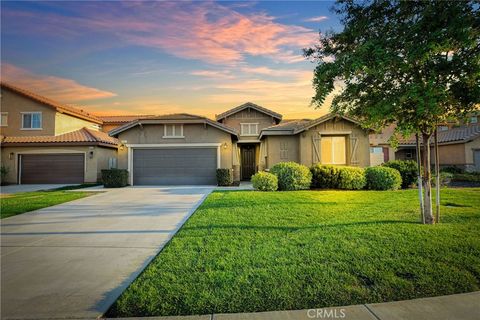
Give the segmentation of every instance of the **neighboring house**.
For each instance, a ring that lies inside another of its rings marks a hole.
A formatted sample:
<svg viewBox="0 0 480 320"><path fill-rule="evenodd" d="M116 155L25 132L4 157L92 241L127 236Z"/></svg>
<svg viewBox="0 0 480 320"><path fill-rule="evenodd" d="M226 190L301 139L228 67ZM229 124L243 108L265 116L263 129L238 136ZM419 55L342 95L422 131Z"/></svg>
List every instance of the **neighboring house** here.
<svg viewBox="0 0 480 320"><path fill-rule="evenodd" d="M233 168L234 180L249 180L252 174L259 170L268 169L277 162L294 161L308 166L318 162L326 164L364 166L370 164L368 131L361 128L355 120L329 114L314 120L281 121L282 115L252 103L246 103L217 116L215 121L199 116L184 114L176 114L138 119L108 132L122 142L118 155L118 166L129 170L131 185L148 184L215 184L215 169L220 168Z"/></svg>
<svg viewBox="0 0 480 320"><path fill-rule="evenodd" d="M474 124L468 124L450 128L440 129L438 133L440 167L457 167L469 171L480 171L480 125L475 122ZM415 160L416 156L415 139L412 137L408 139L403 139L399 141L399 145L395 153L395 159L400 160ZM433 148L432 146L432 164L434 163ZM432 142L433 145L433 137Z"/></svg>
<svg viewBox="0 0 480 320"><path fill-rule="evenodd" d="M395 160L395 149L390 146L390 138L394 133L396 125L392 124L383 129L381 133L374 133L370 134L369 138L370 142L370 165L373 166L379 165L386 162L390 160Z"/></svg>
<svg viewBox="0 0 480 320"><path fill-rule="evenodd" d="M118 127L135 120L140 119L151 117L154 115L118 115L116 116L97 116L98 118L102 120L103 124L102 125L102 131L107 132L107 133L112 130Z"/></svg>
<svg viewBox="0 0 480 320"><path fill-rule="evenodd" d="M1 162L8 170L8 174L4 182L11 183L73 183L96 182L100 176L100 170L113 165L116 160L118 140L101 131L103 120L83 110L60 104L47 98L6 83L1 83L1 121L0 134Z"/></svg>

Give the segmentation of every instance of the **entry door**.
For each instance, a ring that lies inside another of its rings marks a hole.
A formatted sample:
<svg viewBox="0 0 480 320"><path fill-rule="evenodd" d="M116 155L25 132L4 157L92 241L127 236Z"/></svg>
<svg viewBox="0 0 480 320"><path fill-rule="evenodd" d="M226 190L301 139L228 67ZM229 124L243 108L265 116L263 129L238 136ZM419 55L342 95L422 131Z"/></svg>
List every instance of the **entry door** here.
<svg viewBox="0 0 480 320"><path fill-rule="evenodd" d="M255 146L252 146L248 145L246 146L242 146L241 151L241 162L242 160L241 166L242 180L250 180L251 176L256 173L255 172Z"/></svg>

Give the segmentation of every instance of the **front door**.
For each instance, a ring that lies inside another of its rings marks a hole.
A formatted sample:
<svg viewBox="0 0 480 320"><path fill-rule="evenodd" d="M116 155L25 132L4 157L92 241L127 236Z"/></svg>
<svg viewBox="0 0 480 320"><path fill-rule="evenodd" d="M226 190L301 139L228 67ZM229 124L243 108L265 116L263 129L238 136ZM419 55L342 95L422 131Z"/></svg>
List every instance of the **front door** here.
<svg viewBox="0 0 480 320"><path fill-rule="evenodd" d="M241 172L242 180L250 180L251 176L256 173L255 172L255 146L253 145L246 145L241 147Z"/></svg>

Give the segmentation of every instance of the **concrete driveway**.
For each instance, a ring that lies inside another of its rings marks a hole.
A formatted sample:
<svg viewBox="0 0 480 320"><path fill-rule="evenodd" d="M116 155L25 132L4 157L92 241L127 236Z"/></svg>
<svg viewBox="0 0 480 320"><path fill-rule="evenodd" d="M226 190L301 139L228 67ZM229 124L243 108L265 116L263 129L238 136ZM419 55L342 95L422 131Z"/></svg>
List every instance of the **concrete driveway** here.
<svg viewBox="0 0 480 320"><path fill-rule="evenodd" d="M123 291L156 255L214 188L209 187L169 188L125 188L107 192L71 202L8 218L2 220L1 233L1 319L16 318L95 318L103 314Z"/></svg>

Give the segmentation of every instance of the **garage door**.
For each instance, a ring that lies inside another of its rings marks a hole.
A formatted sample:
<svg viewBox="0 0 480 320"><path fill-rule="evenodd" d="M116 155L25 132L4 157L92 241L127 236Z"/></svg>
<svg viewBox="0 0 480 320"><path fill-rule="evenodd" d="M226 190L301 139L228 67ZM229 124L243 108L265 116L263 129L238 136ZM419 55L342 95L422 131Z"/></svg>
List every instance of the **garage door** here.
<svg viewBox="0 0 480 320"><path fill-rule="evenodd" d="M20 156L20 182L23 184L69 184L84 183L84 154L25 154Z"/></svg>
<svg viewBox="0 0 480 320"><path fill-rule="evenodd" d="M159 149L133 149L133 185L209 185L216 184L217 152L217 148L163 148Z"/></svg>

